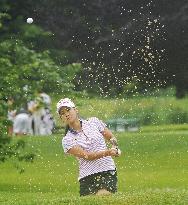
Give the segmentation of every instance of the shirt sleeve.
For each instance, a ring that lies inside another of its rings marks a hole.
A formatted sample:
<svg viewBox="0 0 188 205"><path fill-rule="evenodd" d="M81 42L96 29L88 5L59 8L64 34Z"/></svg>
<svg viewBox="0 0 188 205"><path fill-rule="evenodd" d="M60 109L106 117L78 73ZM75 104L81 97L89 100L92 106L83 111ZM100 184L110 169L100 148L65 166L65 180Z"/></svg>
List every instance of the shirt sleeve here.
<svg viewBox="0 0 188 205"><path fill-rule="evenodd" d="M67 151L69 150L73 147L77 145L76 142L76 141L73 136L70 136L72 135L68 133L62 140L62 145L65 153L69 152Z"/></svg>
<svg viewBox="0 0 188 205"><path fill-rule="evenodd" d="M95 117L94 117L90 118L90 119L93 124L95 124L95 125L100 132L105 131L103 130L107 127L105 123L97 118Z"/></svg>

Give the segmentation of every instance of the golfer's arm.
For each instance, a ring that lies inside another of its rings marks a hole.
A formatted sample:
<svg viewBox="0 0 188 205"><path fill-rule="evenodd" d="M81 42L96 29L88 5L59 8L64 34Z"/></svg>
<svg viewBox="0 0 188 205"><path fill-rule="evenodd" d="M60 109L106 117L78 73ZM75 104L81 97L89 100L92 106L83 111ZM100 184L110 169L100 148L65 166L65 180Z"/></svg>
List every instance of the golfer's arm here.
<svg viewBox="0 0 188 205"><path fill-rule="evenodd" d="M94 160L104 157L112 155L110 154L110 150L106 150L95 152L88 152L84 150L80 147L78 146L76 146L68 150L68 153L73 155L79 158L82 158L88 160Z"/></svg>
<svg viewBox="0 0 188 205"><path fill-rule="evenodd" d="M116 138L111 131L107 128L105 128L103 132L102 130L102 134L106 140L108 140L112 145L113 146L118 147L118 143Z"/></svg>

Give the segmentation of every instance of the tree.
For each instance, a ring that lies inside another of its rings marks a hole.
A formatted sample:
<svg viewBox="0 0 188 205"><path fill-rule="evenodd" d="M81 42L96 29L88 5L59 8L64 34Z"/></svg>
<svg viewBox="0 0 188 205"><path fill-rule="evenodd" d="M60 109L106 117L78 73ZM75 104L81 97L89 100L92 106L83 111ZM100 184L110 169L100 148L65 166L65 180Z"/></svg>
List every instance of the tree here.
<svg viewBox="0 0 188 205"><path fill-rule="evenodd" d="M34 158L34 154L31 153L21 154L20 149L25 147L25 142L22 140L17 141L17 143L13 144L11 144L11 139L7 134L7 126L11 123L7 119L8 106L6 102L5 96L7 95L5 88L4 90L4 85L0 85L2 86L0 94L0 163L5 162L8 158L12 157L16 157L19 160L31 161L32 162ZM3 11L4 9L8 8L8 6L5 1L3 1L0 10L0 30L4 30L3 24L5 19L11 18L9 14ZM6 67L6 70L10 65L9 60L1 56L0 59L0 65L1 71L3 71L2 69ZM1 74L1 80L3 77L7 78L4 75L4 71ZM21 172L24 170L22 169L19 171Z"/></svg>
<svg viewBox="0 0 188 205"><path fill-rule="evenodd" d="M0 81L0 97L1 101L0 108L0 116L1 120L0 125L0 152L1 154L0 161L4 162L6 160L10 157L16 156L20 160L33 160L34 154L27 154L23 156L20 153L20 148L24 148L25 143L22 139L16 143L11 145L11 138L7 134L7 127L10 123L7 119L7 102L6 102L9 97L13 97L18 108L22 105L31 97L34 91L42 87L48 89L60 89L61 78L56 71L56 66L50 58L47 52L41 53L37 53L25 47L21 41L15 42L11 40L7 40L0 43L0 66L1 70Z"/></svg>
<svg viewBox="0 0 188 205"><path fill-rule="evenodd" d="M5 0L0 2L0 30L1 34L0 43L0 162L4 162L11 157L15 157L19 160L33 161L34 153L22 154L20 150L25 147L25 143L22 139L13 144L11 139L7 132L7 127L11 122L7 120L7 116L8 108L7 99L11 97L15 98L15 105L18 109L31 98L34 92L42 88L48 92L67 92L72 90L71 78L65 74L68 72L66 68L57 65L50 56L50 52L48 50L36 49L37 48L35 39L40 35L41 40L46 33L40 28L34 25L29 27L33 30L32 35L27 36L25 32L27 28L24 26L22 20L16 18L15 21L19 21L22 22L17 28L15 33L14 28L15 24L14 20L9 20L13 17L10 13L11 4L10 4ZM77 71L80 66L78 65L71 65ZM32 38L33 45L27 41ZM20 32L24 35L22 37L18 36ZM74 69L70 72L74 74Z"/></svg>

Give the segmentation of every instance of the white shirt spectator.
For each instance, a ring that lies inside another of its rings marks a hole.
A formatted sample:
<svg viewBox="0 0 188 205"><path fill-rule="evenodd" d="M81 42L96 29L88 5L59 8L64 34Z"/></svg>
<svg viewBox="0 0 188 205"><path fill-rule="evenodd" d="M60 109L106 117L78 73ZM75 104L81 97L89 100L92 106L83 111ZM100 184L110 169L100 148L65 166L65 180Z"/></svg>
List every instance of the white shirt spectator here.
<svg viewBox="0 0 188 205"><path fill-rule="evenodd" d="M24 113L18 113L15 118L13 124L13 133L17 135L24 135L31 134L31 121L29 115L30 114Z"/></svg>
<svg viewBox="0 0 188 205"><path fill-rule="evenodd" d="M45 105L49 108L50 108L51 104L51 99L49 95L43 92L44 93L40 93L40 97L41 97Z"/></svg>

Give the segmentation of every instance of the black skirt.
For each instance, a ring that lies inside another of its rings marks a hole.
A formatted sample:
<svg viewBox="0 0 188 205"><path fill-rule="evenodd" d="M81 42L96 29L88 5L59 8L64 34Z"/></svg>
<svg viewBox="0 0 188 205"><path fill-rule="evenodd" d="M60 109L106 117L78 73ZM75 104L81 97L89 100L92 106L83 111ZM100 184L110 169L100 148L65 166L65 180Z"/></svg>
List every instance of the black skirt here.
<svg viewBox="0 0 188 205"><path fill-rule="evenodd" d="M80 184L80 196L84 196L92 194L96 194L100 189L105 189L110 192L113 193L117 192L117 174L116 170L108 170L110 171L106 171L93 174L85 177L79 180Z"/></svg>

